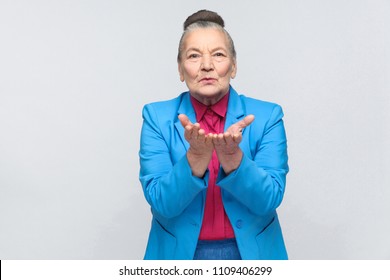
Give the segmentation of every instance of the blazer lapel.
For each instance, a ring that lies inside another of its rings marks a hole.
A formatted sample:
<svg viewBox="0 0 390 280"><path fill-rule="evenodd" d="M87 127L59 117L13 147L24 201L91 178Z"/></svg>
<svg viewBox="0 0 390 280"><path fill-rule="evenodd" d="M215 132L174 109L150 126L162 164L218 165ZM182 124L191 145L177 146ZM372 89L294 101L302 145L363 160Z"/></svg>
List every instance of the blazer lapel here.
<svg viewBox="0 0 390 280"><path fill-rule="evenodd" d="M189 92L184 92L186 93L183 93L181 102L179 106L177 116L180 114L185 114L193 124L194 123L196 122L196 116L190 100L190 96ZM184 129L180 122L181 121L177 118L175 122L175 127L180 139L186 150L187 151L189 147L189 144L184 137Z"/></svg>
<svg viewBox="0 0 390 280"><path fill-rule="evenodd" d="M236 91L231 87L230 88L230 93L226 118L224 130L225 130L238 121L244 118L245 114L245 112L240 98Z"/></svg>

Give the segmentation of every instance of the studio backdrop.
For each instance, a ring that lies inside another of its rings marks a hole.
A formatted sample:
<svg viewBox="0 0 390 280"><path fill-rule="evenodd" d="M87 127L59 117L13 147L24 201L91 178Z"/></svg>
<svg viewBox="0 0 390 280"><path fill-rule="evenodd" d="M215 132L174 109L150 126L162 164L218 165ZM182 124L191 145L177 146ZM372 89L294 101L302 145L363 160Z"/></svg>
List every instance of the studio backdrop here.
<svg viewBox="0 0 390 280"><path fill-rule="evenodd" d="M248 96L281 104L285 114L284 120L287 133L290 170L284 200L278 210L290 259L390 259L390 74L389 70L390 48L390 0L374 0L183 1L77 0L58 1L42 0L0 0L0 259L142 259L151 222L151 214L138 179L139 167L138 157L142 107L147 103L174 98L187 89L179 79L176 60L178 44L185 18L199 9L214 10L223 17L237 49L238 74L231 84L237 91Z"/></svg>

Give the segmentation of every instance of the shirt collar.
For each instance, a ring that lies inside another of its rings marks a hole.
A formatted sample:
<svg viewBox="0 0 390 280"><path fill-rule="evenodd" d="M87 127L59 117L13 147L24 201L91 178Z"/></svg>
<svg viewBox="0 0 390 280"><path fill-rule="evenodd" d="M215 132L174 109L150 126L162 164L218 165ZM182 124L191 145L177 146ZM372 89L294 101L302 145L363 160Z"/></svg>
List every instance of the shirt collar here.
<svg viewBox="0 0 390 280"><path fill-rule="evenodd" d="M207 110L207 109L211 109L212 111L218 115L223 118L226 116L227 108L229 97L229 92L223 96L218 102L210 106L205 105L197 100L192 96L190 96L191 102L194 108L196 115L197 122L200 122Z"/></svg>

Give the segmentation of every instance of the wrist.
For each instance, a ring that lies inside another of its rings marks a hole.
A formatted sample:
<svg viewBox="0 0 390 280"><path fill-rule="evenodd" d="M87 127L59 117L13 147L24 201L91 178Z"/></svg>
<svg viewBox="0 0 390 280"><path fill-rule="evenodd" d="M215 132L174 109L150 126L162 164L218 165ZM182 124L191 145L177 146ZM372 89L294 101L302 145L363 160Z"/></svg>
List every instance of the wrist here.
<svg viewBox="0 0 390 280"><path fill-rule="evenodd" d="M239 167L241 163L243 157L244 156L240 148L236 153L227 155L224 155L220 157L218 157L222 167L226 175L228 175Z"/></svg>
<svg viewBox="0 0 390 280"><path fill-rule="evenodd" d="M211 159L212 154L210 152L210 155L206 154L201 154L195 153L189 149L187 152L186 156L191 169L193 175L200 178L203 178L205 174L208 167L208 165Z"/></svg>

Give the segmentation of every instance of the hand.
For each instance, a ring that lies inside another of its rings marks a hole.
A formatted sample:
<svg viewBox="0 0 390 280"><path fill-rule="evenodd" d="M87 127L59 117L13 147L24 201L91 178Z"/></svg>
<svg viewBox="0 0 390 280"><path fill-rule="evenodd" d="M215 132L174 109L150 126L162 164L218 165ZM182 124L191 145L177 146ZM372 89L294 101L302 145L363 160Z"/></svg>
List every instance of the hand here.
<svg viewBox="0 0 390 280"><path fill-rule="evenodd" d="M190 145L190 147L187 152L187 158L191 168L193 175L199 177L203 177L206 170L211 159L214 148L213 142L211 137L207 137L204 130L200 128L199 123L193 124L185 114L180 114L178 117L181 123L185 130L184 135L185 138Z"/></svg>
<svg viewBox="0 0 390 280"><path fill-rule="evenodd" d="M243 129L251 124L254 120L254 115L247 115L243 120L239 121L232 125L223 133L210 135L219 160L224 171L227 174L238 168L241 162L243 154L239 146L239 145L242 140L242 133Z"/></svg>

